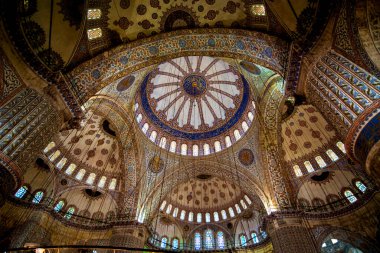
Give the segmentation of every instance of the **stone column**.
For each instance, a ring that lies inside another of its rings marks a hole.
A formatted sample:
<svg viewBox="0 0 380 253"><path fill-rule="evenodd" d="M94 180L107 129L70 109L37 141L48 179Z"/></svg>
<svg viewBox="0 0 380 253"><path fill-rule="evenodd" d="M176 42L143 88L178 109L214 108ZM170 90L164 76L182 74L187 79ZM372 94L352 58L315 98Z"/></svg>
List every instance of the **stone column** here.
<svg viewBox="0 0 380 253"><path fill-rule="evenodd" d="M147 233L146 229L144 225L139 225L135 225L117 226L113 227L112 231L112 235L110 239L110 246L117 247L141 248L143 248L146 240L147 238Z"/></svg>
<svg viewBox="0 0 380 253"><path fill-rule="evenodd" d="M277 213L278 214L271 215L268 220L267 229L271 239L275 253L315 253L319 252L316 247L315 241L313 240L313 236L311 232L307 227L304 221L298 214L294 214L290 215L286 214L285 215Z"/></svg>

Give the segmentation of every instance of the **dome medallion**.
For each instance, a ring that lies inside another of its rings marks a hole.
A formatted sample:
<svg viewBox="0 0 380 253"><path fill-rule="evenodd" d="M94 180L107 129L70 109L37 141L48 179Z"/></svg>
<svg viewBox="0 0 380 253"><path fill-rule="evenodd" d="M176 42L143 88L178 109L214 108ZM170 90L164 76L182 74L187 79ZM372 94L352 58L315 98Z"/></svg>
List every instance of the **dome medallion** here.
<svg viewBox="0 0 380 253"><path fill-rule="evenodd" d="M182 139L194 141L200 141L217 137L227 132L241 120L247 109L251 108L249 87L247 82L237 70L222 60L205 56L190 56L173 59L158 65L158 67L146 76L141 85L140 91L136 101L139 106L136 110L136 117L142 128L145 123L149 130L142 130L146 132L157 131L159 136L167 136L164 138Z"/></svg>

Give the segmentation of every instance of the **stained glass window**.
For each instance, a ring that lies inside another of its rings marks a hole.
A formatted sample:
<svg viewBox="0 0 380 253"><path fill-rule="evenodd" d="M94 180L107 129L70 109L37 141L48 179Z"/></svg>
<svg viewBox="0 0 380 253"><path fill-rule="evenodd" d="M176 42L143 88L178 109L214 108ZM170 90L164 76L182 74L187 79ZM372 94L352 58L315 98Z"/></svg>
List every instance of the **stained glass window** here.
<svg viewBox="0 0 380 253"><path fill-rule="evenodd" d="M335 152L330 149L326 151L326 153L332 161L335 161L339 159L339 158L336 154Z"/></svg>
<svg viewBox="0 0 380 253"><path fill-rule="evenodd" d="M70 164L66 170L65 173L69 175L71 175L73 173L77 166L74 164Z"/></svg>
<svg viewBox="0 0 380 253"><path fill-rule="evenodd" d="M226 147L230 147L232 145L231 141L230 136L226 136L225 139Z"/></svg>
<svg viewBox="0 0 380 253"><path fill-rule="evenodd" d="M174 141L172 141L170 145L170 152L171 152L175 153L176 151L176 142Z"/></svg>
<svg viewBox="0 0 380 253"><path fill-rule="evenodd" d="M242 213L241 212L240 206L237 204L235 204L235 207L238 214Z"/></svg>
<svg viewBox="0 0 380 253"><path fill-rule="evenodd" d="M253 243L256 244L259 242L257 234L254 232L252 232L251 235Z"/></svg>
<svg viewBox="0 0 380 253"><path fill-rule="evenodd" d="M88 9L87 15L87 19L91 20L95 19L99 19L101 16L101 10L99 9Z"/></svg>
<svg viewBox="0 0 380 253"><path fill-rule="evenodd" d="M65 164L66 164L67 160L68 159L64 157L56 164L58 165L56 165L58 169L62 169Z"/></svg>
<svg viewBox="0 0 380 253"><path fill-rule="evenodd" d="M149 128L149 127L148 123L145 123L142 128L143 133L146 134L146 133Z"/></svg>
<svg viewBox="0 0 380 253"><path fill-rule="evenodd" d="M172 241L172 249L178 249L179 244L179 240L176 238L175 237Z"/></svg>
<svg viewBox="0 0 380 253"><path fill-rule="evenodd" d="M216 152L222 151L221 150L221 145L219 141L215 141L214 145L215 151Z"/></svg>
<svg viewBox="0 0 380 253"><path fill-rule="evenodd" d="M142 114L138 114L137 118L136 119L138 123L140 123L142 119Z"/></svg>
<svg viewBox="0 0 380 253"><path fill-rule="evenodd" d="M191 222L193 221L193 212L189 212L188 221Z"/></svg>
<svg viewBox="0 0 380 253"><path fill-rule="evenodd" d="M93 28L95 29L91 29L87 30L88 39L91 40L98 38L100 38L102 36L102 32L101 28Z"/></svg>
<svg viewBox="0 0 380 253"><path fill-rule="evenodd" d="M171 212L172 206L173 205L169 204L166 210L166 213L169 214Z"/></svg>
<svg viewBox="0 0 380 253"><path fill-rule="evenodd" d="M248 129L248 125L245 120L244 122L243 120L242 124L242 128L245 133Z"/></svg>
<svg viewBox="0 0 380 253"><path fill-rule="evenodd" d="M178 208L176 207L173 212L173 217L177 217L178 213Z"/></svg>
<svg viewBox="0 0 380 253"><path fill-rule="evenodd" d="M321 156L317 156L316 158L315 156L315 159L318 164L320 168L324 168L326 165L325 161L324 160Z"/></svg>
<svg viewBox="0 0 380 253"><path fill-rule="evenodd" d="M75 211L75 208L74 207L70 207L67 211L64 217L65 218L69 220L69 218L70 220Z"/></svg>
<svg viewBox="0 0 380 253"><path fill-rule="evenodd" d="M78 180L82 180L86 172L85 169L80 169L80 170L77 174L75 178Z"/></svg>
<svg viewBox="0 0 380 253"><path fill-rule="evenodd" d="M63 200L61 200L55 205L54 210L56 212L57 212L61 211L64 205L65 204Z"/></svg>
<svg viewBox="0 0 380 253"><path fill-rule="evenodd" d="M217 234L217 247L220 249L224 249L225 247L225 242L224 233L222 231L218 231Z"/></svg>
<svg viewBox="0 0 380 253"><path fill-rule="evenodd" d="M213 249L214 247L214 240L213 231L211 229L207 229L205 232L205 249Z"/></svg>
<svg viewBox="0 0 380 253"><path fill-rule="evenodd" d="M28 191L28 187L24 186L23 186L19 188L15 194L15 197L18 198L23 198L27 191Z"/></svg>
<svg viewBox="0 0 380 253"><path fill-rule="evenodd" d="M230 216L230 217L234 217L235 215L234 211L233 210L231 206L229 209L228 207L228 209Z"/></svg>
<svg viewBox="0 0 380 253"><path fill-rule="evenodd" d="M197 222L200 223L202 222L202 213L197 213Z"/></svg>
<svg viewBox="0 0 380 253"><path fill-rule="evenodd" d="M249 112L248 115L249 120L252 122L254 117L253 113L251 112Z"/></svg>
<svg viewBox="0 0 380 253"><path fill-rule="evenodd" d="M150 140L153 142L155 142L157 136L157 132L156 131L152 131L150 136Z"/></svg>
<svg viewBox="0 0 380 253"><path fill-rule="evenodd" d="M243 247L247 246L247 242L246 237L243 233L241 236L240 234L240 243L242 247Z"/></svg>
<svg viewBox="0 0 380 253"><path fill-rule="evenodd" d="M98 187L103 188L106 182L107 178L104 176L102 176L98 183Z"/></svg>
<svg viewBox="0 0 380 253"><path fill-rule="evenodd" d="M294 165L293 168L294 172L297 177L299 177L303 175L301 170L299 166L298 165Z"/></svg>
<svg viewBox="0 0 380 253"><path fill-rule="evenodd" d="M246 194L244 197L245 201L246 200L249 206L250 204L251 206L252 201L250 199Z"/></svg>
<svg viewBox="0 0 380 253"><path fill-rule="evenodd" d="M336 143L336 146L344 153L346 153L346 150L344 144L340 141Z"/></svg>
<svg viewBox="0 0 380 253"><path fill-rule="evenodd" d="M116 178L113 178L110 183L108 188L111 190L115 190L117 181Z"/></svg>
<svg viewBox="0 0 380 253"><path fill-rule="evenodd" d="M344 193L345 196L350 203L353 203L357 201L357 199L350 190L346 190Z"/></svg>
<svg viewBox="0 0 380 253"><path fill-rule="evenodd" d="M310 173L314 171L314 169L312 165L309 161L305 161L304 164L308 172Z"/></svg>
<svg viewBox="0 0 380 253"><path fill-rule="evenodd" d="M215 211L213 214L214 220L216 222L220 221L219 220L219 216L218 212Z"/></svg>
<svg viewBox="0 0 380 253"><path fill-rule="evenodd" d="M168 239L167 237L163 237L161 240L161 244L160 247L162 248L166 248Z"/></svg>
<svg viewBox="0 0 380 253"><path fill-rule="evenodd" d="M32 202L33 203L37 204L40 203L44 195L44 193L42 191L38 191L34 196Z"/></svg>
<svg viewBox="0 0 380 253"><path fill-rule="evenodd" d="M95 173L91 173L88 177L86 181L86 183L92 185L94 183L96 175Z"/></svg>
<svg viewBox="0 0 380 253"><path fill-rule="evenodd" d="M362 192L364 193L366 191L367 187L360 181L356 181L355 184L358 189Z"/></svg>
<svg viewBox="0 0 380 253"><path fill-rule="evenodd" d="M210 213L205 213L205 219L206 223L212 222L211 221Z"/></svg>
<svg viewBox="0 0 380 253"><path fill-rule="evenodd" d="M251 8L252 14L258 16L264 16L266 15L265 6L262 4L253 4Z"/></svg>
<svg viewBox="0 0 380 253"><path fill-rule="evenodd" d="M54 142L50 142L45 148L43 151L45 153L49 152L51 149L55 147L55 143Z"/></svg>
<svg viewBox="0 0 380 253"><path fill-rule="evenodd" d="M221 211L222 219L226 220L227 219L227 215L225 210L223 210Z"/></svg>
<svg viewBox="0 0 380 253"><path fill-rule="evenodd" d="M166 138L164 137L163 136L160 140L159 146L162 148L166 148Z"/></svg>
<svg viewBox="0 0 380 253"><path fill-rule="evenodd" d="M243 209L247 209L247 206L243 199L242 200L241 198L240 203L243 208Z"/></svg>
<svg viewBox="0 0 380 253"><path fill-rule="evenodd" d="M267 236L267 233L265 231L261 231L261 235L264 240Z"/></svg>
<svg viewBox="0 0 380 253"><path fill-rule="evenodd" d="M194 235L194 249L196 250L200 250L202 245L201 244L201 234L198 232L197 231Z"/></svg>
<svg viewBox="0 0 380 253"><path fill-rule="evenodd" d="M204 144L203 149L204 155L206 155L210 154L210 148L209 144L205 143L207 144Z"/></svg>
<svg viewBox="0 0 380 253"><path fill-rule="evenodd" d="M240 139L241 137L239 130L235 129L237 130L234 130L234 136L236 141Z"/></svg>
<svg viewBox="0 0 380 253"><path fill-rule="evenodd" d="M60 156L61 152L58 150L56 150L53 154L49 156L49 160L52 162L58 158Z"/></svg>
<svg viewBox="0 0 380 253"><path fill-rule="evenodd" d="M180 215L180 219L183 220L185 219L186 211L184 210L182 210Z"/></svg>
<svg viewBox="0 0 380 253"><path fill-rule="evenodd" d="M163 211L166 205L166 201L164 200L161 205L160 208L161 211Z"/></svg>

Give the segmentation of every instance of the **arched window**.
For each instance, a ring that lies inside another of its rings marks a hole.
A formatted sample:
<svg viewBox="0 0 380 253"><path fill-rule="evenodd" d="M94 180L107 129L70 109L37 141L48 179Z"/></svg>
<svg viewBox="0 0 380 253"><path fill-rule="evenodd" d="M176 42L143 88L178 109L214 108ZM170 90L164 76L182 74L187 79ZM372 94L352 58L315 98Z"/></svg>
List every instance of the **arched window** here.
<svg viewBox="0 0 380 253"><path fill-rule="evenodd" d="M68 159L64 157L56 164L58 165L56 165L58 169L62 169L65 164L66 164L67 160Z"/></svg>
<svg viewBox="0 0 380 253"><path fill-rule="evenodd" d="M324 168L326 165L325 161L324 160L321 156L317 156L316 158L315 156L315 159L318 164L320 168Z"/></svg>
<svg viewBox="0 0 380 253"><path fill-rule="evenodd" d="M225 210L223 210L221 211L222 219L225 220L227 219L227 214Z"/></svg>
<svg viewBox="0 0 380 253"><path fill-rule="evenodd" d="M248 115L249 120L252 122L254 118L254 116L252 112L249 112Z"/></svg>
<svg viewBox="0 0 380 253"><path fill-rule="evenodd" d="M336 155L336 153L330 149L326 151L326 153L332 161L336 161L340 158Z"/></svg>
<svg viewBox="0 0 380 253"><path fill-rule="evenodd" d="M248 128L248 125L245 120L244 122L243 120L242 124L242 128L244 132L247 132Z"/></svg>
<svg viewBox="0 0 380 253"><path fill-rule="evenodd" d="M258 237L256 233L254 232L252 232L251 235L252 240L254 244L260 243L259 242Z"/></svg>
<svg viewBox="0 0 380 253"><path fill-rule="evenodd" d="M314 172L314 169L312 165L309 161L305 161L304 164L306 168L309 173Z"/></svg>
<svg viewBox="0 0 380 253"><path fill-rule="evenodd" d="M149 127L148 123L145 123L142 128L143 133L146 134L146 133L149 128Z"/></svg>
<svg viewBox="0 0 380 253"><path fill-rule="evenodd" d="M211 218L210 213L205 213L205 222L207 223L211 222Z"/></svg>
<svg viewBox="0 0 380 253"><path fill-rule="evenodd" d="M210 154L210 148L209 144L205 143L203 146L203 151L204 155L206 155Z"/></svg>
<svg viewBox="0 0 380 253"><path fill-rule="evenodd" d="M198 145L193 145L193 149L192 153L193 151L193 156L198 156L199 154L199 149Z"/></svg>
<svg viewBox="0 0 380 253"><path fill-rule="evenodd" d="M185 219L186 211L184 210L182 210L180 215L180 219L183 220Z"/></svg>
<svg viewBox="0 0 380 253"><path fill-rule="evenodd" d="M111 190L115 190L117 182L117 179L116 178L112 178L112 179L108 187L110 191Z"/></svg>
<svg viewBox="0 0 380 253"><path fill-rule="evenodd" d="M19 199L23 198L28 190L28 187L27 186L23 186L19 188L15 194L16 199L17 198L21 198Z"/></svg>
<svg viewBox="0 0 380 253"><path fill-rule="evenodd" d="M308 200L301 198L297 201L299 202L299 206L304 209L304 208L308 208L310 206L310 202L309 204Z"/></svg>
<svg viewBox="0 0 380 253"><path fill-rule="evenodd" d="M45 153L49 152L50 150L56 146L54 142L50 142L45 148L43 151Z"/></svg>
<svg viewBox="0 0 380 253"><path fill-rule="evenodd" d="M358 181L355 182L355 186L363 193L365 192L367 188L362 182L358 180Z"/></svg>
<svg viewBox="0 0 380 253"><path fill-rule="evenodd" d="M136 119L138 123L140 123L142 119L142 114L138 114L137 118Z"/></svg>
<svg viewBox="0 0 380 253"><path fill-rule="evenodd" d="M67 168L65 172L67 175L71 175L73 173L77 166L74 164L70 164Z"/></svg>
<svg viewBox="0 0 380 253"><path fill-rule="evenodd" d="M88 177L86 181L86 183L92 185L94 183L96 175L95 173L91 173Z"/></svg>
<svg viewBox="0 0 380 253"><path fill-rule="evenodd" d="M173 238L172 243L172 249L178 249L179 244L179 240L177 238Z"/></svg>
<svg viewBox="0 0 380 253"><path fill-rule="evenodd" d="M85 169L80 169L75 178L78 180L82 180L86 172Z"/></svg>
<svg viewBox="0 0 380 253"><path fill-rule="evenodd" d="M243 208L243 209L247 209L247 206L243 199L242 200L241 198L240 203Z"/></svg>
<svg viewBox="0 0 380 253"><path fill-rule="evenodd" d="M194 249L196 250L200 250L202 246L201 241L201 234L198 232L197 231L194 235Z"/></svg>
<svg viewBox="0 0 380 253"><path fill-rule="evenodd" d="M182 144L181 147L181 155L187 155L187 144Z"/></svg>
<svg viewBox="0 0 380 253"><path fill-rule="evenodd" d="M166 205L166 201L164 200L161 205L160 208L161 211L163 211Z"/></svg>
<svg viewBox="0 0 380 253"><path fill-rule="evenodd" d="M225 247L225 242L224 233L222 231L218 231L217 234L217 248L220 249L224 249Z"/></svg>
<svg viewBox="0 0 380 253"><path fill-rule="evenodd" d="M294 172L297 177L299 177L303 175L301 170L299 166L298 165L294 165L293 168Z"/></svg>
<svg viewBox="0 0 380 253"><path fill-rule="evenodd" d="M174 218L177 217L178 213L178 208L176 208L178 207L174 208L173 215Z"/></svg>
<svg viewBox="0 0 380 253"><path fill-rule="evenodd" d="M58 150L56 150L53 154L49 156L49 160L52 162L54 162L61 154L62 153Z"/></svg>
<svg viewBox="0 0 380 253"><path fill-rule="evenodd" d="M170 150L168 151L175 153L176 151L176 142L174 141L172 141L170 145Z"/></svg>
<svg viewBox="0 0 380 253"><path fill-rule="evenodd" d="M202 222L202 213L197 213L197 222L200 223Z"/></svg>
<svg viewBox="0 0 380 253"><path fill-rule="evenodd" d="M352 191L348 190L346 190L345 192L344 190L344 194L347 199L350 203L353 203L357 201L357 198L353 195Z"/></svg>
<svg viewBox="0 0 380 253"><path fill-rule="evenodd" d="M215 211L213 214L214 220L216 222L220 221L219 220L219 216L218 212Z"/></svg>
<svg viewBox="0 0 380 253"><path fill-rule="evenodd" d="M98 187L103 188L106 182L107 178L104 176L102 176L98 183Z"/></svg>
<svg viewBox="0 0 380 253"><path fill-rule="evenodd" d="M156 131L152 131L150 136L150 140L153 142L155 142L157 136L157 132Z"/></svg>
<svg viewBox="0 0 380 253"><path fill-rule="evenodd" d="M232 207L229 207L228 209L230 216L230 217L234 217L235 215L235 214Z"/></svg>
<svg viewBox="0 0 380 253"><path fill-rule="evenodd" d="M211 229L207 229L205 232L205 242L204 240L205 249L213 249L214 247L214 238L213 231Z"/></svg>
<svg viewBox="0 0 380 253"><path fill-rule="evenodd" d="M166 212L167 214L171 213L172 206L173 205L169 204L166 210Z"/></svg>
<svg viewBox="0 0 380 253"><path fill-rule="evenodd" d="M230 147L232 145L231 141L230 136L226 136L225 139L226 147Z"/></svg>
<svg viewBox="0 0 380 253"><path fill-rule="evenodd" d="M221 151L221 145L219 141L215 141L214 144L215 152L217 152Z"/></svg>
<svg viewBox="0 0 380 253"><path fill-rule="evenodd" d="M336 143L336 146L344 153L346 153L346 150L344 144L340 141Z"/></svg>
<svg viewBox="0 0 380 253"><path fill-rule="evenodd" d="M239 130L235 129L237 130L234 130L234 136L236 141L240 139L241 137Z"/></svg>
<svg viewBox="0 0 380 253"><path fill-rule="evenodd" d="M327 209L325 205L325 202L323 200L318 198L315 198L312 200L312 204L314 207L318 207L318 210L327 211Z"/></svg>
<svg viewBox="0 0 380 253"><path fill-rule="evenodd" d="M245 235L243 234L241 235L240 236L240 245L243 247L247 246L247 240Z"/></svg>
<svg viewBox="0 0 380 253"><path fill-rule="evenodd" d="M244 195L244 198L247 202L249 206L250 204L251 206L252 202L247 195Z"/></svg>
<svg viewBox="0 0 380 253"><path fill-rule="evenodd" d="M242 213L241 212L240 206L237 204L235 204L235 208L238 214Z"/></svg>
<svg viewBox="0 0 380 253"><path fill-rule="evenodd" d="M64 218L69 219L67 220L71 219L71 218L75 211L75 208L74 207L70 207L70 209L69 207L65 215L64 214Z"/></svg>
<svg viewBox="0 0 380 253"><path fill-rule="evenodd" d="M136 102L134 106L134 111L138 111L137 110L139 106L138 102L137 104Z"/></svg>
<svg viewBox="0 0 380 253"><path fill-rule="evenodd" d="M32 203L38 204L39 203L40 203L44 195L45 194L41 191L37 191L39 192L36 192L33 198Z"/></svg>
<svg viewBox="0 0 380 253"><path fill-rule="evenodd" d="M161 247L162 248L166 248L167 246L168 238L166 237L162 237L161 242L160 248Z"/></svg>
<svg viewBox="0 0 380 253"><path fill-rule="evenodd" d="M330 194L326 197L327 201L332 209L337 209L339 208L341 204L339 200L339 197L338 196L333 194Z"/></svg>
<svg viewBox="0 0 380 253"><path fill-rule="evenodd" d="M57 212L61 211L63 207L65 204L66 203L62 200L61 200L55 205L54 210L56 212Z"/></svg>
<svg viewBox="0 0 380 253"><path fill-rule="evenodd" d="M193 222L193 212L189 212L188 220L189 222Z"/></svg>
<svg viewBox="0 0 380 253"><path fill-rule="evenodd" d="M166 138L164 137L163 136L160 140L159 147L160 145L160 147L165 149L166 147Z"/></svg>
<svg viewBox="0 0 380 253"><path fill-rule="evenodd" d="M261 235L264 240L267 236L267 233L265 231L261 231Z"/></svg>

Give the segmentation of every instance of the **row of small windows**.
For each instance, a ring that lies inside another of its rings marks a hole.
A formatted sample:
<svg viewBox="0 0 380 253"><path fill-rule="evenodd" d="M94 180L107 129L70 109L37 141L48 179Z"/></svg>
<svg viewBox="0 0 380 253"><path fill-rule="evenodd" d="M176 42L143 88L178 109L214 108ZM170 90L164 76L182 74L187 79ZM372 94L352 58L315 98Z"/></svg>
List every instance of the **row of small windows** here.
<svg viewBox="0 0 380 253"><path fill-rule="evenodd" d="M49 155L47 155L48 159L53 163L55 163L58 170L62 170L67 163L68 159L64 157L62 157L58 162L56 161L61 155L61 151L57 150L55 151ZM77 168L78 167L74 164L72 163L67 166L65 173L68 175L72 175ZM87 178L85 182L90 185L93 185L97 176L95 173L90 173ZM76 179L81 181L84 177L86 173L86 169L81 169L76 173L75 177ZM103 188L106 184L107 180L107 176L101 176L97 184L98 187ZM109 183L108 188L110 190L115 190L116 188L117 183L117 179L113 177ZM45 155L46 154L56 146L54 142L50 142L44 150Z"/></svg>
<svg viewBox="0 0 380 253"><path fill-rule="evenodd" d="M250 241L252 244L256 244L260 242L260 240L261 239L265 239L267 237L267 233L265 231L261 231L261 238L259 240L259 237L257 233L255 232L251 232L249 240L245 234L241 234L239 237L240 241L240 245L241 247L245 247L249 245L248 244Z"/></svg>
<svg viewBox="0 0 380 253"><path fill-rule="evenodd" d="M228 219L227 211L231 219L236 216L235 212L239 215L242 211L242 209L247 209L248 206L252 204L252 202L246 194L243 199L245 200L241 199L239 204L235 204L233 207L229 207L227 210L221 210L220 213L216 211L212 213L212 218L210 213L197 213L194 218L194 213L190 211L187 216L187 222L194 222L195 217L197 223L203 222L203 218L206 223L210 223L212 221L217 222L223 219L224 220ZM167 202L164 200L160 206L160 210L165 212L167 214L172 214L173 218L177 218L179 214L180 220L185 220L186 216L186 210L179 210L176 206L173 210L173 206L170 204L166 206Z"/></svg>
<svg viewBox="0 0 380 253"><path fill-rule="evenodd" d="M102 37L102 29L100 28L91 28L93 29L88 29L87 32L88 39L91 40ZM96 20L101 18L102 13L100 9L88 9L87 14L87 19L90 20Z"/></svg>
<svg viewBox="0 0 380 253"><path fill-rule="evenodd" d="M326 152L327 156L329 157L332 162L339 160L339 158L333 150L329 149ZM315 160L320 168L323 168L327 166L327 165L324 159L320 156L317 156L316 155ZM315 170L313 166L310 161L306 161L305 160L304 165L308 173L314 172ZM294 165L293 168L294 172L297 177L299 177L303 176L303 174L299 165ZM336 146L343 152L341 153L346 153L346 151L344 145L341 141L340 141L336 143Z"/></svg>
<svg viewBox="0 0 380 253"><path fill-rule="evenodd" d="M327 202L332 209L333 210L340 207L345 206L342 202L341 204L340 198L336 195L328 195L327 198ZM343 190L343 194L345 198L349 203L353 203L357 201L358 200L357 195L356 195L349 189ZM316 198L312 200L312 207L320 207L317 209L325 210L323 211L328 211L327 206L326 208L325 203L322 199ZM356 180L354 184L357 189L362 193L364 193L367 191L367 187L364 183L359 180ZM299 203L303 208L307 208L311 206L310 205L309 202L305 199L299 199Z"/></svg>
<svg viewBox="0 0 380 253"><path fill-rule="evenodd" d="M195 250L200 250L204 249L208 250L215 249L225 249L226 247L226 241L224 233L221 231L216 232L216 236L215 238L214 231L210 229L206 229L203 234L203 238L202 239L202 234L199 232L194 233L194 240L193 244Z"/></svg>

